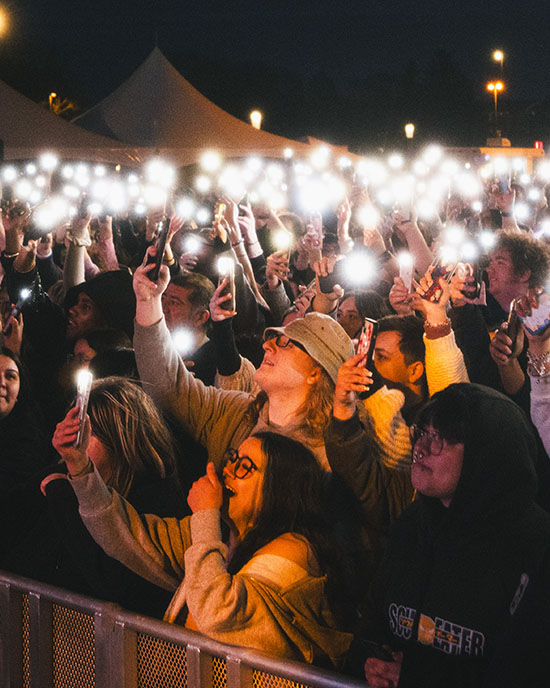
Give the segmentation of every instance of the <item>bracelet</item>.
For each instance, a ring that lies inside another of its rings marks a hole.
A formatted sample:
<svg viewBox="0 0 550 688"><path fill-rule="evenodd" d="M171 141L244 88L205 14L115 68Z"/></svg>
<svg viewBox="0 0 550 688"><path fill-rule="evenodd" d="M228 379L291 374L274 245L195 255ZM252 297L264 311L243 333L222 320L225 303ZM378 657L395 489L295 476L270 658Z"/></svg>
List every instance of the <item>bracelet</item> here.
<svg viewBox="0 0 550 688"><path fill-rule="evenodd" d="M550 374L550 352L538 355L532 354L528 349L527 353L528 363L528 367L527 371L530 376L537 377L543 377Z"/></svg>
<svg viewBox="0 0 550 688"><path fill-rule="evenodd" d="M241 237L241 239L234 243L232 242L231 244L233 248L234 248L244 243L243 239Z"/></svg>
<svg viewBox="0 0 550 688"><path fill-rule="evenodd" d="M75 246L80 247L87 247L91 246L92 242L90 238L83 237L81 238L75 237L73 233L69 230L67 230L65 235L68 241Z"/></svg>
<svg viewBox="0 0 550 688"><path fill-rule="evenodd" d="M14 253L8 254L7 254L4 250L3 255L5 258L14 258L18 256L20 252L18 251Z"/></svg>
<svg viewBox="0 0 550 688"><path fill-rule="evenodd" d="M84 468L83 468L79 471L77 473L73 474L69 472L69 475L70 479L75 479L80 477L88 473L92 473L93 471L93 464L90 458L88 456L88 460L87 463Z"/></svg>
<svg viewBox="0 0 550 688"><path fill-rule="evenodd" d="M451 322L448 318L446 322L438 323L434 323L424 322L424 328L426 335L428 339L434 339L448 335L452 331Z"/></svg>

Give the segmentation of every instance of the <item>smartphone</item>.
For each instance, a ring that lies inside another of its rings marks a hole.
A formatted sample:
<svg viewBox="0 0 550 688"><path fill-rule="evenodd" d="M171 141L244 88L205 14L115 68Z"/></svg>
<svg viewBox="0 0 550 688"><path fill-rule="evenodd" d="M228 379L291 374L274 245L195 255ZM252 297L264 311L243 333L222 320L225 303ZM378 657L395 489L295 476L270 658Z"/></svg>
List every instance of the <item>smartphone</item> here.
<svg viewBox="0 0 550 688"><path fill-rule="evenodd" d="M327 294L332 292L336 284L338 284L343 287L346 279L345 270L345 259L341 259L336 262L333 269L333 272L326 276L319 276L319 286L322 293Z"/></svg>
<svg viewBox="0 0 550 688"><path fill-rule="evenodd" d="M510 188L509 181L506 179L499 179L498 182L498 189L500 193L506 194L510 192Z"/></svg>
<svg viewBox="0 0 550 688"><path fill-rule="evenodd" d="M12 330L12 326L9 320L11 316L18 318L24 304L27 301L31 294L31 291L28 289L22 289L18 300L15 304L9 311L6 318L6 323L2 331L4 335L9 337Z"/></svg>
<svg viewBox="0 0 550 688"><path fill-rule="evenodd" d="M218 287L224 279L227 279L227 283L221 294L222 295L230 294L231 298L221 304L222 309L231 311L236 310L235 277L235 266L234 262L231 258L222 256L218 261L218 270L219 274L218 283Z"/></svg>
<svg viewBox="0 0 550 688"><path fill-rule="evenodd" d="M364 363L365 367L369 368L373 358L374 348L379 328L378 322L375 319L365 318L363 327L360 333L356 350L356 353L364 355Z"/></svg>
<svg viewBox="0 0 550 688"><path fill-rule="evenodd" d="M76 440L74 446L80 449L82 441L84 426L83 426L87 411L90 393L93 380L92 374L86 370L80 370L77 377L77 394L75 404L79 409L78 419L80 424Z"/></svg>
<svg viewBox="0 0 550 688"><path fill-rule="evenodd" d="M507 320L507 324L506 335L512 340L511 348L513 352L516 344L517 337L521 326L521 321L518 314L515 309L515 303L513 300L510 306L509 315Z"/></svg>
<svg viewBox="0 0 550 688"><path fill-rule="evenodd" d="M165 218L159 223L158 236L155 244L156 248L156 254L154 258L148 259L148 263L154 262L154 267L148 275L149 279L154 282L158 280L160 269L163 260L169 229L169 218Z"/></svg>
<svg viewBox="0 0 550 688"><path fill-rule="evenodd" d="M413 256L408 253L404 252L399 254L398 253L399 272L399 276L403 281L405 286L410 293L412 286L414 263Z"/></svg>
<svg viewBox="0 0 550 688"><path fill-rule="evenodd" d="M439 279L442 277L449 277L449 271L442 265L438 265L433 268L431 275L433 282L422 297L434 303L438 303L441 296L441 288L439 284Z"/></svg>

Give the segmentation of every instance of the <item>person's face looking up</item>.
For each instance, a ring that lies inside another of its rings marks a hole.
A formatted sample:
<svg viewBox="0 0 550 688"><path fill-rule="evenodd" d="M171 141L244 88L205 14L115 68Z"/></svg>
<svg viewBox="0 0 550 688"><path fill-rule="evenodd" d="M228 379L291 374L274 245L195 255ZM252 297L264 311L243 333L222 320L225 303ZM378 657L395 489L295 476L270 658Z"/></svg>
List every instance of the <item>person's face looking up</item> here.
<svg viewBox="0 0 550 688"><path fill-rule="evenodd" d="M267 461L261 447L261 441L257 438L252 437L244 441L237 451L232 450L228 452L223 470L223 480L225 491L228 496L228 516L232 524L241 538L255 523L261 507L263 482Z"/></svg>
<svg viewBox="0 0 550 688"><path fill-rule="evenodd" d="M268 393L286 391L293 392L300 387L305 393L318 378L319 366L298 342L291 340L288 336L281 334L276 334L265 341L263 345L264 351L264 356L261 366L256 372L255 379L262 389Z"/></svg>
<svg viewBox="0 0 550 688"><path fill-rule="evenodd" d="M523 289L528 282L529 277L529 273L518 273L514 268L511 256L509 250L497 248L492 252L487 269L487 275L489 279L489 292L496 298L505 295L521 295Z"/></svg>
<svg viewBox="0 0 550 688"><path fill-rule="evenodd" d="M7 417L13 409L17 401L20 388L20 377L18 368L15 362L9 357L4 355L0 355L0 419Z"/></svg>
<svg viewBox="0 0 550 688"><path fill-rule="evenodd" d="M413 447L413 461L411 471L411 479L414 488L423 495L440 499L445 508L449 506L455 493L461 475L464 453L464 443L451 443L440 436L436 429L429 425L424 428L412 425L411 430L411 440Z"/></svg>
<svg viewBox="0 0 550 688"><path fill-rule="evenodd" d="M69 310L67 327L66 332L68 339L75 339L95 329L99 329L106 325L100 311L89 296L82 292L78 296L78 300Z"/></svg>

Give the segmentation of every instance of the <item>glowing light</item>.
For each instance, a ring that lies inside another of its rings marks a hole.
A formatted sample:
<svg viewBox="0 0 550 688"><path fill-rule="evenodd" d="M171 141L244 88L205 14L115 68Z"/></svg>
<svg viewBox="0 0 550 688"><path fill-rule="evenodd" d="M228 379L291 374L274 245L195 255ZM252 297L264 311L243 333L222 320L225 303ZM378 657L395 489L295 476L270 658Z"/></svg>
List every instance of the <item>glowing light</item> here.
<svg viewBox="0 0 550 688"><path fill-rule="evenodd" d="M453 245L457 245L463 242L465 238L465 232L463 228L457 225L453 225L445 228L445 239L448 244Z"/></svg>
<svg viewBox="0 0 550 688"><path fill-rule="evenodd" d="M64 165L61 170L61 175L64 179L69 180L74 176L74 170L73 166L69 165Z"/></svg>
<svg viewBox="0 0 550 688"><path fill-rule="evenodd" d="M25 168L25 171L27 175L32 176L36 174L37 170L37 166L33 163L28 163Z"/></svg>
<svg viewBox="0 0 550 688"><path fill-rule="evenodd" d="M404 128L406 138L409 139L413 139L415 131L415 127L414 123L407 123Z"/></svg>
<svg viewBox="0 0 550 688"><path fill-rule="evenodd" d="M496 236L492 231L488 230L482 230L478 235L478 240L480 244L485 250L489 250L493 248L496 244Z"/></svg>
<svg viewBox="0 0 550 688"><path fill-rule="evenodd" d="M150 207L155 208L159 208L163 206L166 201L166 190L157 186L149 185L144 188L143 192L143 196L146 204Z"/></svg>
<svg viewBox="0 0 550 688"><path fill-rule="evenodd" d="M69 198L74 199L75 199L79 198L80 194L80 190L76 186L67 184L63 188L63 194Z"/></svg>
<svg viewBox="0 0 550 688"><path fill-rule="evenodd" d="M294 154L294 152L292 148L287 147L287 148L284 149L283 154L284 158L288 160L293 158Z"/></svg>
<svg viewBox="0 0 550 688"><path fill-rule="evenodd" d="M197 190L201 193L205 193L209 191L212 185L210 178L205 175L199 175L195 180L195 186Z"/></svg>
<svg viewBox="0 0 550 688"><path fill-rule="evenodd" d="M324 169L328 166L330 158L330 149L326 146L320 146L311 153L310 158L312 164L315 169L319 170Z"/></svg>
<svg viewBox="0 0 550 688"><path fill-rule="evenodd" d="M2 171L2 177L5 182L9 183L14 181L18 177L18 173L16 168L12 166L7 166Z"/></svg>
<svg viewBox="0 0 550 688"><path fill-rule="evenodd" d="M145 215L147 211L147 207L143 201L138 201L134 207L134 211L136 215L141 216Z"/></svg>
<svg viewBox="0 0 550 688"><path fill-rule="evenodd" d="M33 189L31 182L25 178L21 178L15 183L14 190L16 195L18 199L25 200L29 199Z"/></svg>
<svg viewBox="0 0 550 688"><path fill-rule="evenodd" d="M87 210L90 215L94 217L95 217L99 216L103 214L103 207L100 203L96 202L91 202L88 206Z"/></svg>
<svg viewBox="0 0 550 688"><path fill-rule="evenodd" d="M208 224L211 219L212 215L210 210L206 208L198 208L196 215L197 220L200 224L204 226Z"/></svg>
<svg viewBox="0 0 550 688"><path fill-rule="evenodd" d="M176 213L179 217L184 218L188 218L192 217L195 209L195 205L193 201L189 198L181 198L176 202L175 207Z"/></svg>
<svg viewBox="0 0 550 688"><path fill-rule="evenodd" d="M404 161L403 156L397 153L393 153L388 158L388 165L393 169L399 169L403 167Z"/></svg>
<svg viewBox="0 0 550 688"><path fill-rule="evenodd" d="M201 243L199 239L195 236L189 236L184 239L183 246L185 252L190 253L198 253L201 247Z"/></svg>
<svg viewBox="0 0 550 688"><path fill-rule="evenodd" d="M200 164L203 169L208 172L213 172L220 168L222 161L220 154L215 151L207 151L201 155L200 160Z"/></svg>
<svg viewBox="0 0 550 688"><path fill-rule="evenodd" d="M218 259L217 263L218 273L222 276L227 276L231 275L234 271L235 265L233 259L225 256L223 256Z"/></svg>
<svg viewBox="0 0 550 688"><path fill-rule="evenodd" d="M364 253L351 253L346 259L346 275L350 281L357 285L363 285L368 283L377 277L377 264L373 257Z"/></svg>
<svg viewBox="0 0 550 688"><path fill-rule="evenodd" d="M530 188L527 194L529 200L533 201L537 201L540 200L542 195L540 190L538 188L534 187Z"/></svg>
<svg viewBox="0 0 550 688"><path fill-rule="evenodd" d="M519 158L514 158L512 164L512 169L516 172L523 172L526 170L527 160L524 158L517 157Z"/></svg>
<svg viewBox="0 0 550 688"><path fill-rule="evenodd" d="M346 156L341 156L338 160L338 167L343 170L346 169L350 168L352 165L352 161Z"/></svg>
<svg viewBox="0 0 550 688"><path fill-rule="evenodd" d="M481 186L477 177L470 173L465 172L456 176L455 181L456 186L459 193L468 198L471 198L479 195L482 191Z"/></svg>
<svg viewBox="0 0 550 688"><path fill-rule="evenodd" d="M539 178L544 181L550 181L550 161L542 161L538 164L536 173Z"/></svg>
<svg viewBox="0 0 550 688"><path fill-rule="evenodd" d="M480 213L483 209L483 205L481 201L477 200L473 202L472 202L471 206L472 210L476 213Z"/></svg>
<svg viewBox="0 0 550 688"><path fill-rule="evenodd" d="M416 205L417 213L419 218L428 220L436 217L437 213L437 205L430 200L425 198L422 198L417 201Z"/></svg>
<svg viewBox="0 0 550 688"><path fill-rule="evenodd" d="M94 168L94 175L98 177L104 177L106 174L106 170L105 166L101 165L96 165Z"/></svg>
<svg viewBox="0 0 550 688"><path fill-rule="evenodd" d="M374 206L369 204L361 207L357 211L357 220L362 227L369 228L375 228L378 224L380 220L380 215Z"/></svg>
<svg viewBox="0 0 550 688"><path fill-rule="evenodd" d="M502 50L498 49L493 52L493 59L498 62L502 62L504 58L504 54Z"/></svg>
<svg viewBox="0 0 550 688"><path fill-rule="evenodd" d="M478 248L474 242L470 241L465 241L460 248L460 255L462 259L468 262L472 262L478 257L479 253Z"/></svg>
<svg viewBox="0 0 550 688"><path fill-rule="evenodd" d="M285 230L281 229L273 234L273 241L278 251L289 249L293 242L293 235L289 232Z"/></svg>
<svg viewBox="0 0 550 688"><path fill-rule="evenodd" d="M443 155L443 148L435 144L432 144L425 149L422 156L426 164L430 166L434 166L439 162Z"/></svg>
<svg viewBox="0 0 550 688"><path fill-rule="evenodd" d="M175 168L160 158L154 158L147 163L145 167L145 177L149 183L166 188L170 188L174 183L176 175Z"/></svg>
<svg viewBox="0 0 550 688"><path fill-rule="evenodd" d="M263 117L262 113L258 110L253 110L252 112L251 110L249 117L250 117L251 125L256 129L261 129L261 125Z"/></svg>
<svg viewBox="0 0 550 688"><path fill-rule="evenodd" d="M499 156L494 158L493 164L496 177L497 176L501 176L509 173L510 169L510 164L508 159L501 156Z"/></svg>
<svg viewBox="0 0 550 688"><path fill-rule="evenodd" d="M260 172L263 166L263 159L257 156L252 156L246 159L245 164L247 168L256 173Z"/></svg>
<svg viewBox="0 0 550 688"><path fill-rule="evenodd" d="M526 203L520 202L515 204L514 212L516 219L520 221L524 221L528 220L531 214L531 210L529 205Z"/></svg>
<svg viewBox="0 0 550 688"><path fill-rule="evenodd" d="M412 268L414 261L412 254L406 251L402 251L397 254L397 258L399 266L406 269Z"/></svg>
<svg viewBox="0 0 550 688"><path fill-rule="evenodd" d="M440 259L443 265L447 266L448 265L456 264L459 259L459 255L458 251L457 246L443 245L440 248L439 253Z"/></svg>
<svg viewBox="0 0 550 688"><path fill-rule="evenodd" d="M182 355L188 355L194 350L195 344L195 339L191 331L184 329L178 329L172 333L171 338L175 348Z"/></svg>
<svg viewBox="0 0 550 688"><path fill-rule="evenodd" d="M39 158L39 164L42 169L46 171L53 171L57 166L59 162L58 156L52 152L44 152Z"/></svg>

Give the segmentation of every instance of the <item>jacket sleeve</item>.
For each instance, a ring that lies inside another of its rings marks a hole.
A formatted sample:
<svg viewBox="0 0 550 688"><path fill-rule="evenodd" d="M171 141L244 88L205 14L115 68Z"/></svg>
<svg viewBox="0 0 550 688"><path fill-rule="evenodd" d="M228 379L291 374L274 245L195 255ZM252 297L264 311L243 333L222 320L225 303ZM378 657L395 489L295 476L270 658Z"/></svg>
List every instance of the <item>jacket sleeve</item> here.
<svg viewBox="0 0 550 688"><path fill-rule="evenodd" d="M390 524L402 511L412 498L412 489L409 476L406 471L396 471L388 468L379 461L375 444L356 413L349 421L339 421L333 418L327 428L325 435L325 447L330 466L333 472L341 477L359 500L365 520L365 524L371 535L377 536L381 533L386 533Z"/></svg>
<svg viewBox="0 0 550 688"><path fill-rule="evenodd" d="M212 386L206 386L188 371L174 347L163 318L159 323L145 328L135 323L134 344L138 368L144 388L161 408L175 418L193 438L207 448L211 459L216 463L224 453L227 443L241 423L246 409L253 397L247 393L219 390Z"/></svg>
<svg viewBox="0 0 550 688"><path fill-rule="evenodd" d="M409 428L401 412L405 400L404 395L399 389L388 389L386 385L364 400L364 407L371 417L373 425L382 453L381 460L386 467L394 469L409 469L411 460L411 446Z"/></svg>
<svg viewBox="0 0 550 688"><path fill-rule="evenodd" d="M81 518L92 536L105 552L145 579L168 590L172 590L177 587L184 575L184 551L190 544L189 519L163 518L153 515L139 515L135 510L123 497L106 487L96 470L92 473L69 480L78 498Z"/></svg>
<svg viewBox="0 0 550 688"><path fill-rule="evenodd" d="M429 393L430 397L437 392L443 390L451 384L470 381L462 353L456 343L454 333L452 330L448 335L434 339L429 339L424 334L424 339L426 350L425 366Z"/></svg>

